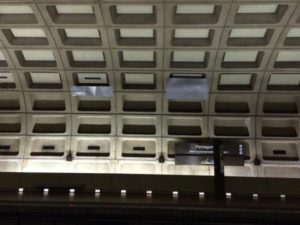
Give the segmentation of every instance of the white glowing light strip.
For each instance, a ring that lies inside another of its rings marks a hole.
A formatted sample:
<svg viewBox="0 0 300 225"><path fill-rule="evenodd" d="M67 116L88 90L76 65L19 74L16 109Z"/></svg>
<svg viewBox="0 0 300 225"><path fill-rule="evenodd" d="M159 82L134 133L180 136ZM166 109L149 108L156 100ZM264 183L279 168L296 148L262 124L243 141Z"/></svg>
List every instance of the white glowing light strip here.
<svg viewBox="0 0 300 225"><path fill-rule="evenodd" d="M127 5L116 5L116 13L119 14L153 14L154 12L154 10L153 5L135 5L129 4Z"/></svg>
<svg viewBox="0 0 300 225"><path fill-rule="evenodd" d="M0 14L33 14L33 12L30 6L24 5L1 5L0 10Z"/></svg>
<svg viewBox="0 0 300 225"><path fill-rule="evenodd" d="M80 51L80 50L78 51L72 51L74 61L104 61L104 55L103 51L90 51L84 50Z"/></svg>
<svg viewBox="0 0 300 225"><path fill-rule="evenodd" d="M205 60L205 54L207 54L203 51L174 51L173 56L173 61L176 62L204 62Z"/></svg>
<svg viewBox="0 0 300 225"><path fill-rule="evenodd" d="M125 73L125 83L128 84L154 84L155 80L155 75L153 74L141 74L129 73Z"/></svg>
<svg viewBox="0 0 300 225"><path fill-rule="evenodd" d="M229 37L234 38L261 38L265 37L267 30L266 28L257 28L251 29L253 28L248 29L242 28L235 28L231 30L230 35Z"/></svg>
<svg viewBox="0 0 300 225"><path fill-rule="evenodd" d="M287 35L287 37L291 38L294 37L300 37L300 28L293 28L292 30L291 28Z"/></svg>
<svg viewBox="0 0 300 225"><path fill-rule="evenodd" d="M247 4L243 5L240 5L238 8L237 14L238 13L275 13L277 11L278 7L278 5L276 4Z"/></svg>
<svg viewBox="0 0 300 225"><path fill-rule="evenodd" d="M252 74L221 74L219 82L220 85L249 85L251 82Z"/></svg>
<svg viewBox="0 0 300 225"><path fill-rule="evenodd" d="M154 52L150 50L151 51L145 50L124 50L123 53L123 60L126 61L149 61L153 62L154 60Z"/></svg>
<svg viewBox="0 0 300 225"><path fill-rule="evenodd" d="M208 38L210 30L208 29L175 29L174 37L177 38Z"/></svg>
<svg viewBox="0 0 300 225"><path fill-rule="evenodd" d="M46 50L22 50L22 52L23 56L26 61L55 61L55 58L52 51Z"/></svg>
<svg viewBox="0 0 300 225"><path fill-rule="evenodd" d="M224 62L255 62L257 58L258 55L258 51L228 51L227 53L226 51L224 58Z"/></svg>
<svg viewBox="0 0 300 225"><path fill-rule="evenodd" d="M300 83L300 74L271 74L268 85L299 85Z"/></svg>
<svg viewBox="0 0 300 225"><path fill-rule="evenodd" d="M99 30L97 29L89 29L83 28L85 29L77 28L66 28L65 31L67 37L70 38L99 38L100 36Z"/></svg>
<svg viewBox="0 0 300 225"><path fill-rule="evenodd" d="M295 62L300 61L300 51L280 51L278 54L276 61L281 62Z"/></svg>
<svg viewBox="0 0 300 225"><path fill-rule="evenodd" d="M93 7L90 5L73 5L69 4L71 5L57 5L55 6L58 14L93 14L94 12Z"/></svg>
<svg viewBox="0 0 300 225"><path fill-rule="evenodd" d="M134 29L128 28L124 28L120 29L120 37L138 38L153 38L154 36L154 30L152 29L142 29L132 28Z"/></svg>
<svg viewBox="0 0 300 225"><path fill-rule="evenodd" d="M209 5L193 4L191 5L177 5L176 9L176 13L179 14L213 14L215 10L215 5Z"/></svg>
<svg viewBox="0 0 300 225"><path fill-rule="evenodd" d="M23 37L25 38L30 37L45 38L46 36L46 35L43 29L33 28L12 28L11 31L15 38L16 37Z"/></svg>
<svg viewBox="0 0 300 225"><path fill-rule="evenodd" d="M33 83L61 83L60 73L49 73L47 72L43 73L37 72L39 73L33 72L31 73L30 74L31 78Z"/></svg>

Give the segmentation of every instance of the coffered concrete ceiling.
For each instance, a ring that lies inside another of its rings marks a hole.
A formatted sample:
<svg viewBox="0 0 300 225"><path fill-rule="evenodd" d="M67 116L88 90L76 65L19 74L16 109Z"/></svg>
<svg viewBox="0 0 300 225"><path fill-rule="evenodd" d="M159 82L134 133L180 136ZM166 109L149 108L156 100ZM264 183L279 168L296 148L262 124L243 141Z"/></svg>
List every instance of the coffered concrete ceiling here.
<svg viewBox="0 0 300 225"><path fill-rule="evenodd" d="M6 171L86 172L107 173L132 173L212 175L213 170L208 166L174 166L174 146L176 142L208 137L244 142L247 147L245 167L226 167L226 175L300 177L299 153L300 149L300 91L300 1L296 0L231 0L177 0L141 0L137 1L123 0L108 1L84 0L66 1L60 0L0 0L0 169ZM165 96L166 79L177 73L184 77L192 74L209 80L210 89L209 99L192 101L168 100ZM113 88L113 95L93 97L73 96L71 91L73 86L109 86ZM68 154L74 157L72 162L65 162ZM158 163L159 156L165 156L165 163ZM254 159L260 159L261 165L255 165Z"/></svg>

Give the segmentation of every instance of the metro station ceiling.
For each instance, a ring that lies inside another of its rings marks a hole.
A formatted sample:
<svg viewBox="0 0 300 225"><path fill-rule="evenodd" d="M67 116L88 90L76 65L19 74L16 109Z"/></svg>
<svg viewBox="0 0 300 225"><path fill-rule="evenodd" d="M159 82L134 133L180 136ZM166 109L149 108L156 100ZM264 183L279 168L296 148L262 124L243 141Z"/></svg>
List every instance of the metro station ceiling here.
<svg viewBox="0 0 300 225"><path fill-rule="evenodd" d="M137 1L121 0L112 1L80 0L73 1L49 0L0 0L0 145L17 151L16 155L0 156L5 166L0 164L2 170L24 171L47 170L47 165L55 165L48 170L68 171L69 166L61 163L70 152L75 159L90 160L101 158L103 165L97 164L95 171L106 172L136 172L162 174L200 174L209 175L213 172L208 168L195 171L190 168L176 170L173 159L175 142L208 137L244 141L248 146L245 169L228 169L230 175L257 176L285 176L288 172L291 177L300 177L299 153L300 149L300 71L300 0L277 1L273 0L258 1L244 0L180 0L141 0ZM209 99L188 101L166 99L166 79L176 75L209 79ZM103 86L112 88L114 95L93 97L73 96L72 86ZM94 163L89 163L73 167L72 171L86 171ZM55 154L45 155L38 153L44 148ZM165 166L157 162L161 155L166 159ZM134 148L143 146L144 150L140 152ZM259 159L262 164L255 165L255 159Z"/></svg>

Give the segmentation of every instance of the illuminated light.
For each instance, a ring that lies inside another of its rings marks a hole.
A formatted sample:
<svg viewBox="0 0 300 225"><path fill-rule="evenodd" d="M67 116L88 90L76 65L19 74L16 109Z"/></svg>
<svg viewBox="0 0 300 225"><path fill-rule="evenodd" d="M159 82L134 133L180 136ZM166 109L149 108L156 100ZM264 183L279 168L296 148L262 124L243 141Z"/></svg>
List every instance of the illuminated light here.
<svg viewBox="0 0 300 225"><path fill-rule="evenodd" d="M48 195L49 191L49 189L48 188L44 188L43 190L43 194L46 195Z"/></svg>
<svg viewBox="0 0 300 225"><path fill-rule="evenodd" d="M135 5L130 4L126 5L116 5L116 10L117 14L153 14L154 12L153 5Z"/></svg>
<svg viewBox="0 0 300 225"><path fill-rule="evenodd" d="M90 5L71 5L67 4L69 5L56 5L56 10L58 14L93 14L94 12L93 7Z"/></svg>
<svg viewBox="0 0 300 225"><path fill-rule="evenodd" d="M46 36L46 35L43 29L33 28L14 28L10 29L14 37L19 37L28 38L32 37L33 38L45 38Z"/></svg>
<svg viewBox="0 0 300 225"><path fill-rule="evenodd" d="M69 189L69 197L72 198L75 196L75 189Z"/></svg>
<svg viewBox="0 0 300 225"><path fill-rule="evenodd" d="M280 51L278 54L276 61L279 62L296 62L300 61L300 51Z"/></svg>
<svg viewBox="0 0 300 225"><path fill-rule="evenodd" d="M77 51L72 51L72 53L74 61L104 61L104 55L103 51L97 51L79 50L75 50Z"/></svg>
<svg viewBox="0 0 300 225"><path fill-rule="evenodd" d="M176 9L176 13L179 14L213 14L215 10L215 5L208 5L192 4L190 5L177 5Z"/></svg>
<svg viewBox="0 0 300 225"><path fill-rule="evenodd" d="M232 194L230 193L226 193L226 197L227 199L231 199L232 198Z"/></svg>
<svg viewBox="0 0 300 225"><path fill-rule="evenodd" d="M203 192L199 192L199 196L200 198L204 198L205 197L205 193Z"/></svg>
<svg viewBox="0 0 300 225"><path fill-rule="evenodd" d="M1 5L0 10L0 14L33 14L33 12L30 6L24 5Z"/></svg>
<svg viewBox="0 0 300 225"><path fill-rule="evenodd" d="M206 53L203 51L174 51L173 54L173 62L204 62Z"/></svg>
<svg viewBox="0 0 300 225"><path fill-rule="evenodd" d="M300 28L294 28L290 29L287 35L288 38L300 37Z"/></svg>
<svg viewBox="0 0 300 225"><path fill-rule="evenodd" d="M208 38L209 36L210 30L208 29L175 29L174 38Z"/></svg>
<svg viewBox="0 0 300 225"><path fill-rule="evenodd" d="M64 29L65 33L68 38L99 38L100 36L99 30L97 29L91 29L83 28L85 29L73 28L68 28Z"/></svg>
<svg viewBox="0 0 300 225"><path fill-rule="evenodd" d="M235 28L231 30L230 33L229 37L232 38L261 38L265 37L267 30L266 28L246 28Z"/></svg>
<svg viewBox="0 0 300 225"><path fill-rule="evenodd" d="M300 83L300 74L271 74L268 85L299 85Z"/></svg>
<svg viewBox="0 0 300 225"><path fill-rule="evenodd" d="M219 85L247 85L251 84L252 74L221 74L219 82Z"/></svg>
<svg viewBox="0 0 300 225"><path fill-rule="evenodd" d="M223 61L226 62L255 62L257 58L258 54L258 51L227 51L225 53Z"/></svg>
<svg viewBox="0 0 300 225"><path fill-rule="evenodd" d="M154 60L154 51L144 50L124 50L123 53L123 61L149 61L153 62Z"/></svg>
<svg viewBox="0 0 300 225"><path fill-rule="evenodd" d="M122 28L118 31L120 31L120 37L127 38L153 38L154 36L154 30L152 29L146 29L128 28Z"/></svg>
<svg viewBox="0 0 300 225"><path fill-rule="evenodd" d="M154 84L155 82L155 74L149 73L142 74L138 73L125 73L124 76L124 83L129 84Z"/></svg>
<svg viewBox="0 0 300 225"><path fill-rule="evenodd" d="M278 5L276 4L256 4L254 5L246 4L244 5L240 5L238 8L237 14L238 13L257 13L275 13L277 11L278 7Z"/></svg>
<svg viewBox="0 0 300 225"><path fill-rule="evenodd" d="M30 74L32 82L35 83L61 83L61 78L59 73L51 73L47 72L43 73L37 72L31 72Z"/></svg>
<svg viewBox="0 0 300 225"><path fill-rule="evenodd" d="M95 196L96 198L100 197L101 191L100 189L95 189Z"/></svg>
<svg viewBox="0 0 300 225"><path fill-rule="evenodd" d="M22 52L23 56L26 61L55 61L55 58L52 51L48 50L22 50Z"/></svg>

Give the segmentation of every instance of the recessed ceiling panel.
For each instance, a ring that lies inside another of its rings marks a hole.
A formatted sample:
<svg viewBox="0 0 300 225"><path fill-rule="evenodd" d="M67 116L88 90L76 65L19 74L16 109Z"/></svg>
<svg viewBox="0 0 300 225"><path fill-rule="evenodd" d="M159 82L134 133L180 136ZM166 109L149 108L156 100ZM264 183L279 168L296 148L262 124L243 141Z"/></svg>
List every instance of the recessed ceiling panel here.
<svg viewBox="0 0 300 225"><path fill-rule="evenodd" d="M136 73L125 73L124 75L124 79L126 84L148 84L153 85L155 81L155 79L154 74L148 73L150 74L144 73L146 74Z"/></svg>
<svg viewBox="0 0 300 225"><path fill-rule="evenodd" d="M268 85L299 85L300 83L300 74L271 74Z"/></svg>
<svg viewBox="0 0 300 225"><path fill-rule="evenodd" d="M31 72L30 74L32 82L35 83L61 83L61 78L59 73L53 73L47 72L40 73L42 72Z"/></svg>
<svg viewBox="0 0 300 225"><path fill-rule="evenodd" d="M251 4L246 4L244 5L240 5L238 9L237 13L275 13L278 7L278 5L276 4L257 4L249 5Z"/></svg>
<svg viewBox="0 0 300 225"><path fill-rule="evenodd" d="M33 12L30 6L24 5L1 5L0 10L0 14L33 14Z"/></svg>
<svg viewBox="0 0 300 225"><path fill-rule="evenodd" d="M257 58L258 52L256 51L229 51L225 53L223 61L226 62L255 62Z"/></svg>
<svg viewBox="0 0 300 225"><path fill-rule="evenodd" d="M221 74L219 82L220 85L249 85L251 82L252 74Z"/></svg>
<svg viewBox="0 0 300 225"><path fill-rule="evenodd" d="M55 61L55 58L52 51L50 50L22 50L23 58L24 56L25 61Z"/></svg>
<svg viewBox="0 0 300 225"><path fill-rule="evenodd" d="M72 53L74 61L104 61L104 55L103 51L97 51L79 50L75 50L77 51L72 51Z"/></svg>
<svg viewBox="0 0 300 225"><path fill-rule="evenodd" d="M176 13L179 14L210 14L214 13L215 5L208 5L200 4L197 4L193 5L177 5L176 9Z"/></svg>
<svg viewBox="0 0 300 225"><path fill-rule="evenodd" d="M267 29L265 28L235 28L231 30L229 37L234 38L263 38L265 35L267 31Z"/></svg>
<svg viewBox="0 0 300 225"><path fill-rule="evenodd" d="M287 62L300 61L300 51L280 51L278 54L276 61L281 62Z"/></svg>
<svg viewBox="0 0 300 225"><path fill-rule="evenodd" d="M120 35L121 39L122 37L139 38L153 38L154 36L154 30L152 29L147 29L129 28L121 28L120 31Z"/></svg>
<svg viewBox="0 0 300 225"><path fill-rule="evenodd" d="M300 37L300 28L293 28L288 32L287 37L291 38L296 37Z"/></svg>
<svg viewBox="0 0 300 225"><path fill-rule="evenodd" d="M116 10L117 14L153 14L154 10L152 5L139 5L130 4L126 5L116 5Z"/></svg>
<svg viewBox="0 0 300 225"><path fill-rule="evenodd" d="M177 38L208 38L210 30L208 29L175 29L174 37Z"/></svg>
<svg viewBox="0 0 300 225"><path fill-rule="evenodd" d="M46 35L43 29L35 28L12 28L11 31L15 38L16 37L30 37L45 38L46 36Z"/></svg>
<svg viewBox="0 0 300 225"><path fill-rule="evenodd" d="M173 56L173 61L176 62L203 62L205 59L205 52L203 51L174 51Z"/></svg>
<svg viewBox="0 0 300 225"><path fill-rule="evenodd" d="M93 7L89 5L73 5L70 4L66 5L57 5L55 6L58 14L94 14Z"/></svg>
<svg viewBox="0 0 300 225"><path fill-rule="evenodd" d="M70 38L99 38L100 36L99 30L97 29L79 28L67 28L64 30L67 37Z"/></svg>
<svg viewBox="0 0 300 225"><path fill-rule="evenodd" d="M145 50L124 50L123 53L123 60L126 61L154 61L154 53L153 51Z"/></svg>

